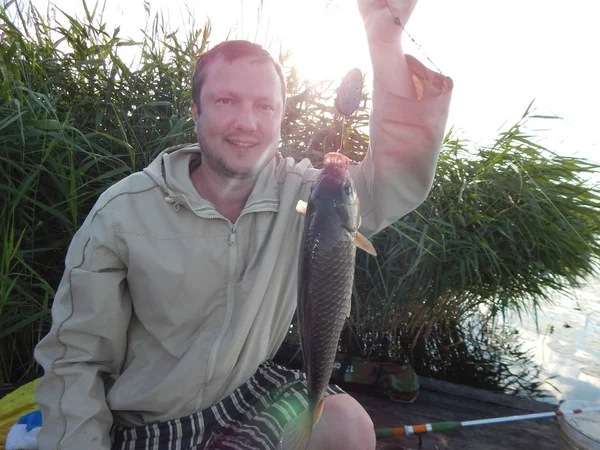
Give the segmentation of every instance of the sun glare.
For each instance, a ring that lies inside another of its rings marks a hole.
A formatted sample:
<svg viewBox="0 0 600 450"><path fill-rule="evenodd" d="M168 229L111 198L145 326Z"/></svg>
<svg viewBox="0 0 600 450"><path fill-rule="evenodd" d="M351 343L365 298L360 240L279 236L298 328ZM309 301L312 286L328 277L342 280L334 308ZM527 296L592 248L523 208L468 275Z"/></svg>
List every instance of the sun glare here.
<svg viewBox="0 0 600 450"><path fill-rule="evenodd" d="M301 2L289 0L222 0L218 2L192 2L188 0L154 0L146 3L150 8L150 21L158 12L173 30L178 29L183 32L194 21L196 27L202 27L209 18L212 26L211 45L228 38L248 39L266 47L276 58L281 50L290 52L289 64L293 64L303 77L311 81L327 80L338 81L354 66L365 72L370 70L370 60L360 16L355 1L325 0L305 0ZM149 26L143 0L122 3L115 0L98 0L98 14L103 12L103 19L109 26L120 27L120 36L136 38ZM34 5L45 12L50 3L78 17L84 17L84 11L80 0L63 0L59 1L31 0ZM93 9L96 2L87 0L88 7Z"/></svg>
<svg viewBox="0 0 600 450"><path fill-rule="evenodd" d="M305 77L314 81L325 79L337 80L353 67L357 67L364 71L369 70L369 62L368 51L360 16L356 7L356 2L327 3L321 0L306 0L302 2L293 2L289 1L271 2L265 6L265 11L271 22L272 35L280 38L284 49L289 49L291 53L291 60Z"/></svg>

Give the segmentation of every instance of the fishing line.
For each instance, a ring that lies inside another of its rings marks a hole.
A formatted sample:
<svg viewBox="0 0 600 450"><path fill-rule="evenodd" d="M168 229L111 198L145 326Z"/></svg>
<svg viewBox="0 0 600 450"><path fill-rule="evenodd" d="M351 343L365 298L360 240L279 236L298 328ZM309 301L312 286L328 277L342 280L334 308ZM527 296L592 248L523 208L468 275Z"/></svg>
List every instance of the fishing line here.
<svg viewBox="0 0 600 450"><path fill-rule="evenodd" d="M439 68L424 51L421 46L408 32L402 23L399 17L395 15L390 6L387 0L386 1L386 5L391 14L393 18L394 23L402 28L402 29L417 47L417 48L425 57L435 68L439 73L443 75L443 72Z"/></svg>
<svg viewBox="0 0 600 450"><path fill-rule="evenodd" d="M342 116L342 126L340 140L340 147L337 151L337 153L342 153L343 147L344 132L346 123L346 119L345 116Z"/></svg>

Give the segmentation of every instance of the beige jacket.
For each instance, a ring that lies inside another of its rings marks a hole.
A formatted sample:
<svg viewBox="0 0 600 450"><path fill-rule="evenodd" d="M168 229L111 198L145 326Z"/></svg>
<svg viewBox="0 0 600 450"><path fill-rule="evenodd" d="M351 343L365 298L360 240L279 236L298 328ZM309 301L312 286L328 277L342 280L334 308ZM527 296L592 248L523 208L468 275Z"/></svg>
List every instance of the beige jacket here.
<svg viewBox="0 0 600 450"><path fill-rule="evenodd" d="M275 157L261 173L240 217L233 225L196 193L189 176L190 159L200 151L196 144L164 151L147 168L120 181L103 193L69 246L64 275L52 306L52 330L37 346L35 356L46 372L35 393L44 418L39 449L109 449L111 424L139 425L188 415L213 405L250 377L262 361L273 357L285 337L296 307L297 264L303 217L294 210L298 200L308 198L309 190L318 173L307 160L296 163L290 158ZM363 162L350 168L361 201L363 235L371 236L417 207L426 197L431 186L447 120L452 81L435 75L409 56L411 68L421 81L415 83L424 90L423 98L415 101L388 95L380 85L375 85L370 134L370 150Z"/></svg>

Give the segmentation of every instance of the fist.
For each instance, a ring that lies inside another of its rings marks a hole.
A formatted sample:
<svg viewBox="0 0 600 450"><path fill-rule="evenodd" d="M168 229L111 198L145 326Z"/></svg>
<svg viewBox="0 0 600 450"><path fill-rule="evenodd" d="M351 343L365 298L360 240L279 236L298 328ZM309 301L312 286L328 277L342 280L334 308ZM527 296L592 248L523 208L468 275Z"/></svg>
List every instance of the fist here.
<svg viewBox="0 0 600 450"><path fill-rule="evenodd" d="M406 25L416 5L417 0L358 0L358 6L364 25L369 43L399 43L402 35L403 29ZM400 24L396 23L399 19Z"/></svg>

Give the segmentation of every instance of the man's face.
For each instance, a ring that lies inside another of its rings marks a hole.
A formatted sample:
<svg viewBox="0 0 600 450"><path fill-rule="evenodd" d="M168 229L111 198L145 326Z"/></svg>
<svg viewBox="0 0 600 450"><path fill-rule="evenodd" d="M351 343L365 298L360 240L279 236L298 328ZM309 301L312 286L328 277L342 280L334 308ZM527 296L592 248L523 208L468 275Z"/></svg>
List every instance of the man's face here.
<svg viewBox="0 0 600 450"><path fill-rule="evenodd" d="M206 168L224 177L242 179L254 176L268 163L275 154L279 143L283 106L283 100L281 96L281 82L273 65L268 62L261 62L248 57L229 62L221 58L216 60L208 67L204 83L201 90L199 116L196 106L192 103L192 112L196 122L196 132L203 156L202 163Z"/></svg>

